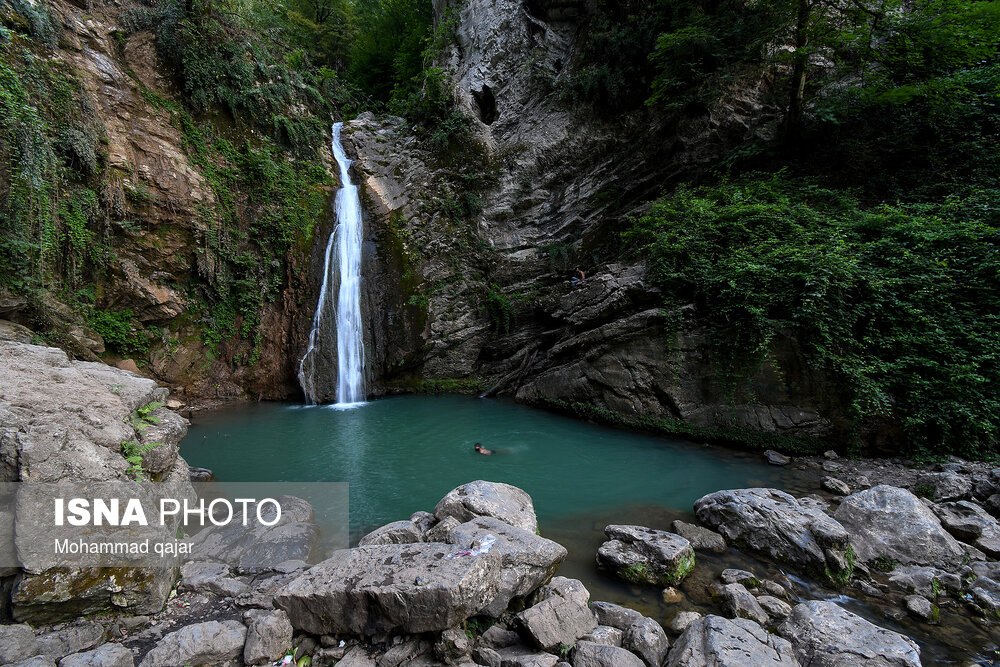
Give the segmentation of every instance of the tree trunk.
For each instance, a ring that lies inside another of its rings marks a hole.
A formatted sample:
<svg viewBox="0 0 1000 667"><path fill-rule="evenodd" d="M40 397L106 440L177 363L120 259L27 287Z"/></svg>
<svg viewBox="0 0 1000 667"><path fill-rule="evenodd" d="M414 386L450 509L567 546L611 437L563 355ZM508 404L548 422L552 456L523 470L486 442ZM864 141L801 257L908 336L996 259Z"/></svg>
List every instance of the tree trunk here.
<svg viewBox="0 0 1000 667"><path fill-rule="evenodd" d="M810 0L799 0L795 31L795 57L792 73L789 84L789 101L783 125L782 132L784 142L789 145L797 141L800 137L802 129L802 118L804 102L804 94L807 77L807 68L808 54L806 50L808 43L808 30L812 7Z"/></svg>

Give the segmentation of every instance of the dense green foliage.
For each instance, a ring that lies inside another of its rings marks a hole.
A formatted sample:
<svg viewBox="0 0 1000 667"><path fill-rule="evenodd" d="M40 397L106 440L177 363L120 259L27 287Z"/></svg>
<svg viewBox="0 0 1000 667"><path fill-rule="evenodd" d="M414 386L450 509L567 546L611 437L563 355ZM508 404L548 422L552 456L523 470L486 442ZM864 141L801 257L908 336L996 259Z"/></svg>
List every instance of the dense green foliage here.
<svg viewBox="0 0 1000 667"><path fill-rule="evenodd" d="M741 377L767 359L776 336L791 336L799 342L813 367L825 370L844 393L859 424L879 415L899 417L912 447L929 451L949 451L968 456L982 456L994 451L1000 418L1000 327L996 308L1000 295L1000 190L988 190L936 204L863 206L850 195L779 174L699 189L682 188L636 221L627 238L640 245L652 262L655 278L668 295L671 309L693 302L699 315L711 325L718 355L729 377Z"/></svg>

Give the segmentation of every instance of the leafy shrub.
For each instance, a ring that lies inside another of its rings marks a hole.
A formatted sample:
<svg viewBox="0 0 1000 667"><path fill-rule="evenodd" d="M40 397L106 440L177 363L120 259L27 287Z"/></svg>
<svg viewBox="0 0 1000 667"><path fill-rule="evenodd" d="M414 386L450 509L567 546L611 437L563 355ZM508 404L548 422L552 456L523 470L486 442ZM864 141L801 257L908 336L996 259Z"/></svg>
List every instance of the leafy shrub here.
<svg viewBox="0 0 1000 667"><path fill-rule="evenodd" d="M701 188L684 187L657 202L647 214L636 220L625 238L650 259L654 278L667 296L668 309L694 302L699 317L710 324L724 375L739 381L767 358L776 335L790 335L799 342L811 366L828 374L843 391L856 423L886 415L899 420L911 449L980 457L994 454L1000 419L1000 328L995 306L1000 296L1000 234L1000 190L984 190L938 204L863 206L851 195L778 174Z"/></svg>

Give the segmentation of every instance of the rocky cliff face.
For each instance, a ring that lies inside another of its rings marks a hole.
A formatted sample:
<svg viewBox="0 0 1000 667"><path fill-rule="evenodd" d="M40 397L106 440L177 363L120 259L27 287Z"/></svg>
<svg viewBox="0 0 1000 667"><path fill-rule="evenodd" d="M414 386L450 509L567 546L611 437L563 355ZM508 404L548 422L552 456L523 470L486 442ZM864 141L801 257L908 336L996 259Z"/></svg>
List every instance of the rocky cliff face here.
<svg viewBox="0 0 1000 667"><path fill-rule="evenodd" d="M691 177L718 160L735 138L770 131L773 114L764 102L768 89L765 79L746 79L703 114L663 116L635 110L608 121L587 108L561 103L558 91L567 84L586 34L582 30L588 10L583 2L470 1L452 8L437 2L438 16L457 11L456 39L446 58L457 103L473 120L475 135L485 148L482 165L466 165L493 173L492 185L481 195L483 207L459 222L444 212L456 194L447 165L409 136L401 121L362 116L344 129L365 191L371 247L367 269L370 370L380 390L458 379L535 404L573 404L612 411L632 421L673 419L695 427L730 428L805 436L826 436L836 428L835 410L822 380L807 372L790 340L777 344L773 363L742 386L727 391L717 379L710 336L693 322L673 331L661 310L662 296L648 283L642 258L624 254L619 237L626 220L679 176ZM588 273L586 283L574 289L568 280L578 264Z"/></svg>
<svg viewBox="0 0 1000 667"><path fill-rule="evenodd" d="M107 221L106 237L113 256L102 276L96 279L95 306L106 312L129 312L149 347L148 359L140 359L141 370L191 399L250 397L282 398L299 393L294 370L306 337L316 290L322 249L302 242L282 259L287 268L279 298L264 301L259 314L260 341L257 345L247 337L227 336L215 348L205 344L205 321L210 314L198 287L225 270L210 248L210 239L220 234L215 191L204 166L191 156L190 137L185 137L176 71L159 55L153 30L134 31L126 24L138 9L126 3L75 3L58 0L45 5L57 38L47 58L81 88L81 103L88 108L93 126L99 129L102 161L98 196ZM106 350L100 335L85 325L77 298L67 288L61 295L50 289L41 301L19 298L0 290L0 316L29 326L81 359L94 360ZM223 113L208 119L223 136L233 128ZM332 162L326 145L316 145L316 162L328 166ZM253 215L238 195L234 203L237 217ZM325 238L331 219L317 220L315 234Z"/></svg>

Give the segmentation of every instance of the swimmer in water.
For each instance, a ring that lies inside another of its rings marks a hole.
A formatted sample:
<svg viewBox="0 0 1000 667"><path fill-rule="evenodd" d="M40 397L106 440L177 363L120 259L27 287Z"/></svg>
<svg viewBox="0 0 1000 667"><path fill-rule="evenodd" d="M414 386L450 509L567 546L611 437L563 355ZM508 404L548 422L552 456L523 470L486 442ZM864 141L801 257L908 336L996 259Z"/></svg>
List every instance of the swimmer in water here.
<svg viewBox="0 0 1000 667"><path fill-rule="evenodd" d="M475 451L480 454L489 456L493 454L493 451L489 449L483 448L480 443L475 443Z"/></svg>

